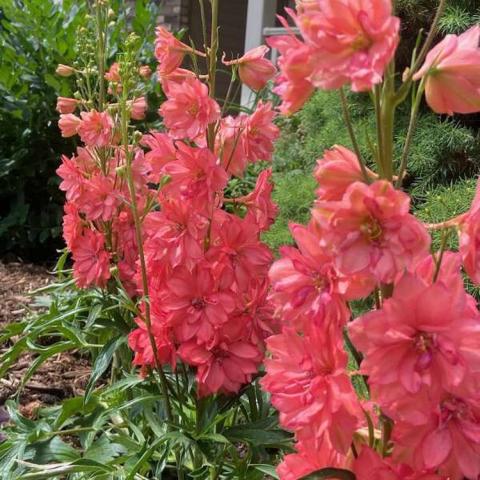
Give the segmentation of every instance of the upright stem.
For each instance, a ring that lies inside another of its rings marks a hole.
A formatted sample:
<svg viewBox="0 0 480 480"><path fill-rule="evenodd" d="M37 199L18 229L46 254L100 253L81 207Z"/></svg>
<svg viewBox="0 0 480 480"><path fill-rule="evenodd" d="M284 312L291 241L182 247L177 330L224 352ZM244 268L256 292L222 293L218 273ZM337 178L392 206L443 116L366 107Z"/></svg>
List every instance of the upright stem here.
<svg viewBox="0 0 480 480"><path fill-rule="evenodd" d="M106 45L105 38L106 40L105 32L103 26L106 21L104 17L105 11L102 12L102 6L100 1L97 1L96 6L96 14L97 18L96 21L97 27L98 49L98 58L99 80L99 111L103 111L105 107L105 100L106 96L105 85L105 77L104 79L106 65L105 52Z"/></svg>
<svg viewBox="0 0 480 480"><path fill-rule="evenodd" d="M343 114L344 118L347 128L355 153L357 156L360 168L365 181L368 183L369 179L368 173L363 160L353 127L349 111L348 104L343 87L339 91L340 95Z"/></svg>
<svg viewBox="0 0 480 480"><path fill-rule="evenodd" d="M215 99L216 89L216 75L217 63L218 41L218 18L219 0L211 0L211 11L212 15L211 26L211 37L209 55L209 77L208 81L209 85L209 91L211 98ZM213 152L215 140L215 125L211 123L208 127L208 146Z"/></svg>
<svg viewBox="0 0 480 480"><path fill-rule="evenodd" d="M396 184L399 188L402 184L406 169L409 155L418 120L418 114L421 101L422 97L423 97L424 85L425 84L424 79L422 79L414 100L412 105L409 125L406 138L401 160L397 176L398 176Z"/></svg>
<svg viewBox="0 0 480 480"><path fill-rule="evenodd" d="M164 398L167 417L171 423L173 418L168 389L168 384L167 379L158 358L158 352L154 336L152 332L149 297L149 290L146 264L143 246L142 228L136 197L136 190L132 170L132 162L133 156L130 147L128 135L128 124L127 99L124 93L121 104L121 127L122 143L126 160L126 171L127 183L131 199L131 210L134 221L136 241L137 245L140 263L145 313L144 320L155 361L155 365L160 377L160 383L162 394Z"/></svg>
<svg viewBox="0 0 480 480"><path fill-rule="evenodd" d="M424 44L409 73L403 84L396 94L396 99L397 103L403 99L408 92L413 76L421 66L427 55L437 32L439 22L442 16L446 6L446 0L440 0L437 10L430 29Z"/></svg>
<svg viewBox="0 0 480 480"><path fill-rule="evenodd" d="M392 181L393 177L394 138L394 123L396 106L395 99L395 87L394 83L395 69L395 64L393 59L388 67L384 82L382 94L380 101L380 123L376 125L380 130L383 149L382 154L383 176L387 181Z"/></svg>
<svg viewBox="0 0 480 480"><path fill-rule="evenodd" d="M376 116L377 142L377 164L379 168L381 177L385 176L384 175L384 161L383 157L384 153L383 138L383 131L381 111L381 89L377 84L374 88L375 114Z"/></svg>
<svg viewBox="0 0 480 480"><path fill-rule="evenodd" d="M430 29L424 44L417 59L411 72L412 76L421 65L426 57L436 35L439 22L442 16L446 6L446 0L440 0L437 10Z"/></svg>

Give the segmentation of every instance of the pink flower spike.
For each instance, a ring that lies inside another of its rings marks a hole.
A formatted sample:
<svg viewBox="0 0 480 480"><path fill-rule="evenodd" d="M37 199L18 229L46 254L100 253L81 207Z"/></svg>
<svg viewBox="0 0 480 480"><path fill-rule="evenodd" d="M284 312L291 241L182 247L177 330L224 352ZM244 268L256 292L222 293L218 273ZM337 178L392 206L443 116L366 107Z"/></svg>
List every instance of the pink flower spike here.
<svg viewBox="0 0 480 480"><path fill-rule="evenodd" d="M61 131L62 137L66 138L71 137L77 134L80 127L83 121L78 117L70 113L68 114L61 114L58 124Z"/></svg>
<svg viewBox="0 0 480 480"><path fill-rule="evenodd" d="M240 80L252 90L257 92L263 89L271 78L272 79L276 72L276 68L269 59L264 58L268 51L268 46L262 45L249 51L243 56L236 60L228 61L222 60L225 65L229 66L234 65L238 65L238 69Z"/></svg>
<svg viewBox="0 0 480 480"><path fill-rule="evenodd" d="M437 113L451 115L455 113L466 114L480 112L480 26L477 25L460 35L448 35L428 53L424 65L414 76L415 81L425 77L425 87L427 104Z"/></svg>

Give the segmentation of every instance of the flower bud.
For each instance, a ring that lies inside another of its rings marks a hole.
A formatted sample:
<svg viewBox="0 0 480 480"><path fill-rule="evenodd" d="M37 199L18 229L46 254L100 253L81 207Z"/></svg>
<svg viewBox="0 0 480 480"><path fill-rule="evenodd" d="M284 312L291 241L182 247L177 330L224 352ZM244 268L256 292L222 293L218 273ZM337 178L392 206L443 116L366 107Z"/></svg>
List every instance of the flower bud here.
<svg viewBox="0 0 480 480"><path fill-rule="evenodd" d="M147 65L141 65L139 69L139 75L144 78L147 79L151 78L152 72L151 68Z"/></svg>
<svg viewBox="0 0 480 480"><path fill-rule="evenodd" d="M64 77L69 77L74 74L75 70L74 68L66 65L60 64L59 64L56 70L56 74L61 76Z"/></svg>

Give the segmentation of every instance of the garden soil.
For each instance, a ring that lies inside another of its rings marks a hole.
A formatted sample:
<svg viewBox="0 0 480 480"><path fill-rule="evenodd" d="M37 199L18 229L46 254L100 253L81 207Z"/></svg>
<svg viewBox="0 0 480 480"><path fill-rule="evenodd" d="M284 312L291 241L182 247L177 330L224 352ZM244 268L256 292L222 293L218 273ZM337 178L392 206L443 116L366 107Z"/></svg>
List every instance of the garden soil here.
<svg viewBox="0 0 480 480"><path fill-rule="evenodd" d="M88 362L73 353L60 354L46 362L28 382L19 395L22 413L26 416L32 418L40 407L54 404L69 396L82 395L90 374L90 370ZM7 323L19 321L41 308L34 304L34 297L31 292L47 285L55 279L44 267L16 262L12 263L4 263L0 262L0 333ZM28 353L23 355L4 377L0 379L0 405L10 398L15 398L18 394L18 388L25 373L34 360L34 354ZM0 343L0 358L9 345Z"/></svg>

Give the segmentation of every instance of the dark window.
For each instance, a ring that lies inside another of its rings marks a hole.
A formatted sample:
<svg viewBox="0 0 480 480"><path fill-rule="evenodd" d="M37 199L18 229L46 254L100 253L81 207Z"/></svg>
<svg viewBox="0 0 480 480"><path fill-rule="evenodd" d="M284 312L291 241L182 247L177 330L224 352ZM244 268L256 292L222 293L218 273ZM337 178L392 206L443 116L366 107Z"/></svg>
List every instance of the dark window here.
<svg viewBox="0 0 480 480"><path fill-rule="evenodd" d="M277 15L288 18L287 14L286 16L285 8L289 7L290 8L295 9L295 0L277 0ZM281 26L277 18L276 22L276 26ZM291 23L290 20L289 23Z"/></svg>

